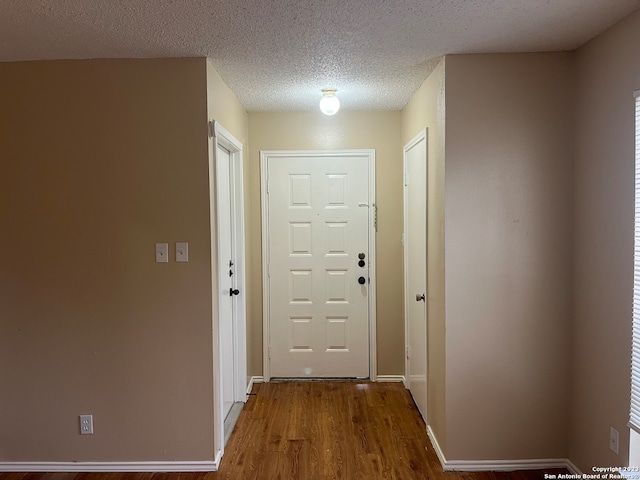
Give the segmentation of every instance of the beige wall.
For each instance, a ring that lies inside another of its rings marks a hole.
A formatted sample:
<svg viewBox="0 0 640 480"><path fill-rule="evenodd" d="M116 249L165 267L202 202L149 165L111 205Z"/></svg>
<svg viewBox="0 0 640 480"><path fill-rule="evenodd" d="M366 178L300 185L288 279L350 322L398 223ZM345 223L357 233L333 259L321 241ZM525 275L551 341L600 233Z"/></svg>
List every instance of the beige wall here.
<svg viewBox="0 0 640 480"><path fill-rule="evenodd" d="M630 393L631 304L633 283L634 151L634 90L640 89L640 12L636 12L577 51L578 95L575 184L574 294L572 336L571 459L586 473L594 465L627 465L629 432L627 427ZM616 455L609 448L609 430L612 426L620 432L620 454Z"/></svg>
<svg viewBox="0 0 640 480"><path fill-rule="evenodd" d="M247 240L245 244L245 271L246 285L243 294L247 299L251 299L253 294L251 288L252 266L250 261L252 246L249 240L251 236L250 173L250 160L248 126L248 115L238 100L214 68L208 58L206 63L207 83L207 107L208 119L217 122L243 144L243 166L245 233ZM253 325L252 319L253 315L251 308L253 304L249 300L246 311L247 321L247 353L248 365L255 358L260 356L260 352L252 350L249 340L254 333L251 329ZM212 270L217 272L217 258L213 258ZM216 237L214 220L213 237ZM214 278L214 289L217 290L215 284L218 280ZM215 219L215 212L213 212L213 219ZM214 316L218 313L214 311Z"/></svg>
<svg viewBox="0 0 640 480"><path fill-rule="evenodd" d="M415 94L402 112L402 144L404 145L423 129L427 127L428 145L428 190L427 195L428 235L427 239L428 299L427 307L428 311L428 394L427 421L435 435L441 448L446 449L445 339L444 219L445 137L445 62L444 58Z"/></svg>
<svg viewBox="0 0 640 480"><path fill-rule="evenodd" d="M378 374L402 374L404 370L403 350L404 340L402 253L401 237L402 229L402 158L400 142L400 112L358 112L342 111L334 117L327 117L318 112L297 113L249 113L250 156L249 175L251 196L250 200L251 230L249 241L251 246L252 317L248 342L253 355L249 364L249 374L262 375L262 294L261 253L260 169L259 156L261 150L292 149L351 149L374 148L376 152L376 202L378 206L377 259L377 334Z"/></svg>
<svg viewBox="0 0 640 480"><path fill-rule="evenodd" d="M206 63L207 81L207 102L209 119L217 121L239 141L245 146L248 144L248 115L234 94L224 82L213 66L208 58Z"/></svg>
<svg viewBox="0 0 640 480"><path fill-rule="evenodd" d="M262 375L262 312L259 150L375 148L377 157L378 249L378 374L403 373L402 218L402 145L426 126L429 133L429 423L449 460L569 458L586 473L594 465L623 465L627 462L633 244L633 91L640 88L640 13L635 13L573 54L455 55L440 63L402 112L343 112L332 118L316 113L246 113L206 59L107 60L0 63L0 251L6 252L0 265L0 406L0 461L74 461L211 460L213 455L210 238L206 118L216 119L245 145L249 375ZM190 263L176 265L172 247L168 264L154 263L154 242L190 242ZM90 437L78 435L78 414L93 413L96 433ZM608 450L610 426L620 431L620 456Z"/></svg>
<svg viewBox="0 0 640 480"><path fill-rule="evenodd" d="M206 109L206 68L204 59L173 59L169 60L106 60L5 63L0 65L0 249L4 253L0 268L0 406L0 461L76 461L213 460L210 240L209 233ZM190 242L190 261L186 265L174 262L174 242ZM79 436L78 414L94 414L94 436ZM154 263L154 243L171 243L169 264Z"/></svg>
<svg viewBox="0 0 640 480"><path fill-rule="evenodd" d="M446 325L446 458L472 460L543 458L565 458L568 453L569 336L571 282L573 69L571 54L485 55L455 55L446 57L446 171L445 175Z"/></svg>

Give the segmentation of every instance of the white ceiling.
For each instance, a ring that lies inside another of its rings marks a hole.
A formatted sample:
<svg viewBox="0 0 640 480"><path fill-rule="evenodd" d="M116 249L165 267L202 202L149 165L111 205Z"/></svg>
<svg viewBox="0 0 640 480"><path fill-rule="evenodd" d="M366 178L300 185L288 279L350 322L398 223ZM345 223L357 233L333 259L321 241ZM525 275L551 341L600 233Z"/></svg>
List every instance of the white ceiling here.
<svg viewBox="0 0 640 480"><path fill-rule="evenodd" d="M640 0L255 0L0 0L0 61L91 58L207 56L247 111L315 110L323 87L336 87L344 109L359 110L401 110L443 54L454 53L548 51L575 49L639 7Z"/></svg>

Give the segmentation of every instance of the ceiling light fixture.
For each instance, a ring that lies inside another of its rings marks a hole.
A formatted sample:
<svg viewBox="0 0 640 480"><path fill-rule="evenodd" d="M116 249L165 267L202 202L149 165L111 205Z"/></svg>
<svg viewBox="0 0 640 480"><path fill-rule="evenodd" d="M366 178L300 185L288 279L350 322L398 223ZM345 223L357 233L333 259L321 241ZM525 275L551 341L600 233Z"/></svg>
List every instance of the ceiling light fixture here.
<svg viewBox="0 0 640 480"><path fill-rule="evenodd" d="M324 95L320 101L320 109L324 114L329 116L333 115L337 113L340 107L340 102L336 95L337 89L333 88L325 88L321 90Z"/></svg>

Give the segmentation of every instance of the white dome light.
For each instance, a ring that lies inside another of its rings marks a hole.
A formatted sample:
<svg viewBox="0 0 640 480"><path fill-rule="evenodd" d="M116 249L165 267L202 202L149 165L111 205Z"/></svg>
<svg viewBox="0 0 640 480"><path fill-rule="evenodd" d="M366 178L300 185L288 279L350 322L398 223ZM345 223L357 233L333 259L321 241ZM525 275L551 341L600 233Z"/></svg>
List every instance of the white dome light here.
<svg viewBox="0 0 640 480"><path fill-rule="evenodd" d="M337 89L330 88L326 88L321 90L324 95L320 101L320 109L324 114L329 116L333 115L337 113L340 107L340 102L336 95Z"/></svg>

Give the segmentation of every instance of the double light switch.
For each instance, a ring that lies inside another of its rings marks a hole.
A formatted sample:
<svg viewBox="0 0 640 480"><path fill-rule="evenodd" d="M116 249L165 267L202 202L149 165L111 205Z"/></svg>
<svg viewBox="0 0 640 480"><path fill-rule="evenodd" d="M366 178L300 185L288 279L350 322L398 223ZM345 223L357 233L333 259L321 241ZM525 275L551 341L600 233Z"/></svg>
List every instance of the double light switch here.
<svg viewBox="0 0 640 480"><path fill-rule="evenodd" d="M155 249L156 263L169 263L168 247L168 243L155 243ZM178 242L176 243L175 262L188 262L188 242Z"/></svg>

